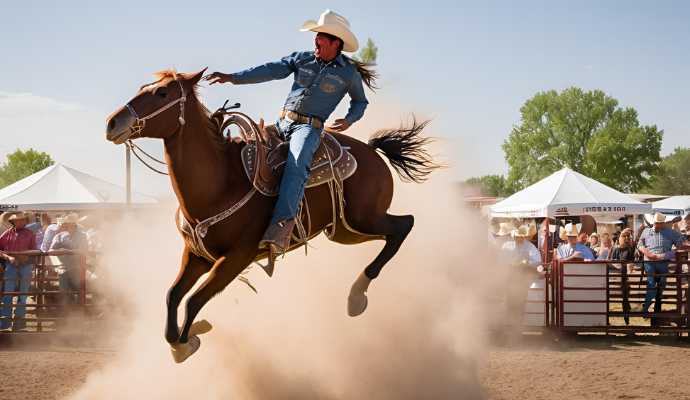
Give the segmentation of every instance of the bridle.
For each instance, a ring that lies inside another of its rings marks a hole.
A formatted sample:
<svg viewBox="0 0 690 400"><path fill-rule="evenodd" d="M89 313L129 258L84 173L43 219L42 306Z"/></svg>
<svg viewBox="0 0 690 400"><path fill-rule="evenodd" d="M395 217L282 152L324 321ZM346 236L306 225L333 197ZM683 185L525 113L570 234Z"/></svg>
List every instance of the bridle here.
<svg viewBox="0 0 690 400"><path fill-rule="evenodd" d="M146 121L152 119L179 103L180 105L180 114L178 118L179 128L173 135L179 131L181 134L186 122L184 118L186 95L181 81L175 75L175 80L180 87L181 95L178 99L174 100L145 116L140 117L130 102L126 103L125 107L135 120L130 129L133 133L126 142L127 146L138 159L146 166L154 172L164 175L168 174L153 167L146 162L136 151L137 149L150 159L162 165L166 165L166 163L150 155L131 141L141 135L146 124Z"/></svg>
<svg viewBox="0 0 690 400"><path fill-rule="evenodd" d="M180 105L180 114L178 118L179 125L180 125L179 129L181 132L185 124L184 114L185 110L184 108L186 100L186 95L181 81L174 77L180 88L181 96L177 99L172 101L147 115L140 118L134 107L129 102L125 104L125 107L136 120L130 128L133 133L130 139L141 135L145 126L147 120L152 119L179 103Z"/></svg>

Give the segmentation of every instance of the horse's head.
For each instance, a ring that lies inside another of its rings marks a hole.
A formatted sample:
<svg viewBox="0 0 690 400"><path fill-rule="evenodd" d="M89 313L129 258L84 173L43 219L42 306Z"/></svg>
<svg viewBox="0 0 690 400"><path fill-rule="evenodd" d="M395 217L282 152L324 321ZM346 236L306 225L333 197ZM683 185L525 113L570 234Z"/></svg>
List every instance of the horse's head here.
<svg viewBox="0 0 690 400"><path fill-rule="evenodd" d="M185 125L185 105L193 99L195 86L203 75L205 69L197 73L187 74L164 71L156 74L158 81L142 86L136 96L110 116L107 121L106 138L116 144L121 144L130 139L141 137L159 138L164 139L173 135Z"/></svg>

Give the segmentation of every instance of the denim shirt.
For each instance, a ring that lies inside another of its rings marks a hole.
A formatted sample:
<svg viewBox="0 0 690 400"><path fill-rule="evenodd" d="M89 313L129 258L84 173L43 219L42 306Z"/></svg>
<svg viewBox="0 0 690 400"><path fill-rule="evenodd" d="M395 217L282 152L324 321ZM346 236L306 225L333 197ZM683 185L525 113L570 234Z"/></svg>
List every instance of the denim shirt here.
<svg viewBox="0 0 690 400"><path fill-rule="evenodd" d="M350 107L345 119L351 124L359 120L363 115L368 103L364 92L362 78L355 65L341 54L331 61L327 63L317 59L312 51L307 52L295 52L275 62L271 62L230 75L234 84L245 84L258 83L285 78L294 74L294 81L290 92L285 103L284 108L304 115L316 117L324 122L336 108L346 93L351 97Z"/></svg>

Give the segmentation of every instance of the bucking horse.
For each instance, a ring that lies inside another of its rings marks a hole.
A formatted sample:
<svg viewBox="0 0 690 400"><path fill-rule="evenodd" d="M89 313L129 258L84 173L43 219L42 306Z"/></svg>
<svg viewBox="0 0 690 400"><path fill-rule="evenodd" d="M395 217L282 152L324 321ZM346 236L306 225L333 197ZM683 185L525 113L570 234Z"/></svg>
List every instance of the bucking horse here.
<svg viewBox="0 0 690 400"><path fill-rule="evenodd" d="M211 326L206 320L194 321L203 306L236 278L246 280L242 274L251 264L267 258L267 251L258 249L258 244L271 217L287 147L272 126L265 126L262 119L258 124L244 114L225 106L212 114L199 99L196 90L205 70L188 74L171 71L157 72L155 82L142 86L136 95L107 119L106 138L113 143L133 145L131 140L144 137L162 139L169 177L179 203L175 221L185 241L180 270L167 294L167 319L165 335L175 361L182 362L200 348L199 335L210 330ZM385 240L382 250L354 281L348 296L348 314L355 317L368 307L366 293L370 283L395 254L413 227L413 215L392 215L387 212L393 197L393 178L382 154L403 180L422 183L437 166L425 148L430 139L421 135L426 123L413 120L411 126L377 131L366 143L342 134L325 132L311 166L311 173L289 250L294 250L322 232L331 240L343 244L355 244L373 240ZM197 290L188 297L184 325L179 330L177 310L183 298L204 273L208 275ZM234 124L239 130L240 136L225 135ZM266 267L269 277L273 271Z"/></svg>

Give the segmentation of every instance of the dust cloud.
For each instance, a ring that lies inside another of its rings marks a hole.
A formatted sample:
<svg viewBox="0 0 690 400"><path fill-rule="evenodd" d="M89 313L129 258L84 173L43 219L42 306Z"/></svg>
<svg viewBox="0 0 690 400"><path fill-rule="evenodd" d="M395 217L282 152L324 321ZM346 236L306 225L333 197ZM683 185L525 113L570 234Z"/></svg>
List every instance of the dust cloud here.
<svg viewBox="0 0 690 400"><path fill-rule="evenodd" d="M247 274L260 293L256 294L237 281L207 304L198 317L212 322L214 329L201 337L201 349L183 364L175 364L163 336L165 313L165 294L177 273L182 244L173 224L173 210L128 217L110 229L112 236L106 240L112 252L104 256L112 284L108 291L116 295L121 308L115 323L110 323L108 337L118 352L114 362L91 374L72 399L168 398L241 399L484 399L478 372L486 353L488 313L484 303L485 293L491 290L491 263L485 248L486 229L476 213L462 209L460 194L450 170L439 171L424 185L397 183L391 214L415 214L415 227L400 250L369 288L369 307L361 317L351 318L346 315L347 297L351 283L382 247L382 241L349 247L329 242L322 236L311 242L307 256L301 248L278 261L274 277L270 279L257 267Z"/></svg>

